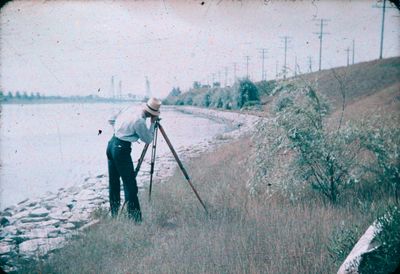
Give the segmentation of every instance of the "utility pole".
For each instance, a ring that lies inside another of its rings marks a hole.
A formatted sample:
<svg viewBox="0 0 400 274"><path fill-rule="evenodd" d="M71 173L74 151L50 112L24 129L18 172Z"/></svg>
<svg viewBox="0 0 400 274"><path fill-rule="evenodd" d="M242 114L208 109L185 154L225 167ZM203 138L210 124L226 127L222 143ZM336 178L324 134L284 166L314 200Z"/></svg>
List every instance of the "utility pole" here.
<svg viewBox="0 0 400 274"><path fill-rule="evenodd" d="M276 63L276 70L275 81L278 77L278 68L279 64L277 60Z"/></svg>
<svg viewBox="0 0 400 274"><path fill-rule="evenodd" d="M297 61L297 56L295 56L295 61L294 74L295 78L297 75L297 70L298 66Z"/></svg>
<svg viewBox="0 0 400 274"><path fill-rule="evenodd" d="M349 55L350 49L348 46L345 51L346 51L347 55L347 66L349 66Z"/></svg>
<svg viewBox="0 0 400 274"><path fill-rule="evenodd" d="M284 43L284 60L283 75L283 79L286 79L287 71L287 64L286 59L287 61L287 56L288 42L290 41L291 37L287 36L284 36L280 38L283 39Z"/></svg>
<svg viewBox="0 0 400 274"><path fill-rule="evenodd" d="M150 83L147 76L145 76L146 88L146 95L149 99L151 96Z"/></svg>
<svg viewBox="0 0 400 274"><path fill-rule="evenodd" d="M119 84L119 98L121 101L122 97L122 82L120 79Z"/></svg>
<svg viewBox="0 0 400 274"><path fill-rule="evenodd" d="M212 73L212 88L214 86L215 80L215 73Z"/></svg>
<svg viewBox="0 0 400 274"><path fill-rule="evenodd" d="M114 80L114 76L111 77L111 81L110 94L112 99L115 100L115 95Z"/></svg>
<svg viewBox="0 0 400 274"><path fill-rule="evenodd" d="M355 58L355 41L353 38L352 43L352 63L354 66Z"/></svg>
<svg viewBox="0 0 400 274"><path fill-rule="evenodd" d="M309 69L308 72L312 72L312 57L310 56L308 56L309 65Z"/></svg>
<svg viewBox="0 0 400 274"><path fill-rule="evenodd" d="M264 62L266 58L267 49L266 48L262 48L260 49L261 51L262 67L262 75L261 80L263 81L267 79L265 69L265 62Z"/></svg>
<svg viewBox="0 0 400 274"><path fill-rule="evenodd" d="M228 69L229 68L225 67L225 88L227 85L227 81L228 73Z"/></svg>
<svg viewBox="0 0 400 274"><path fill-rule="evenodd" d="M249 62L250 56L245 56L246 60L246 78L249 79Z"/></svg>
<svg viewBox="0 0 400 274"><path fill-rule="evenodd" d="M383 47L384 31L385 14L386 6L386 0L383 1L382 13L382 17L381 32L380 50L379 60L380 59L382 59L383 55Z"/></svg>
<svg viewBox="0 0 400 274"><path fill-rule="evenodd" d="M236 62L233 63L234 69L234 79L233 81L235 84L237 76L236 72L236 68L237 64Z"/></svg>
<svg viewBox="0 0 400 274"><path fill-rule="evenodd" d="M221 83L221 72L219 69L218 74L218 81L220 85L221 86L222 86Z"/></svg>
<svg viewBox="0 0 400 274"><path fill-rule="evenodd" d="M317 34L320 41L319 58L319 70L320 72L322 65L321 67L322 61L322 47L323 35L326 34L330 34L323 31L323 27L325 26L327 21L330 21L327 19L320 19L320 25L319 23L320 29L320 31L318 32L314 32L314 34Z"/></svg>
<svg viewBox="0 0 400 274"><path fill-rule="evenodd" d="M382 59L383 57L383 49L384 35L384 31L385 15L386 9L391 8L395 8L397 7L390 6L386 6L386 0L383 0L383 6L380 6L376 5L373 7L377 8L381 8L382 10L382 18L381 29L380 46L380 50L379 59Z"/></svg>

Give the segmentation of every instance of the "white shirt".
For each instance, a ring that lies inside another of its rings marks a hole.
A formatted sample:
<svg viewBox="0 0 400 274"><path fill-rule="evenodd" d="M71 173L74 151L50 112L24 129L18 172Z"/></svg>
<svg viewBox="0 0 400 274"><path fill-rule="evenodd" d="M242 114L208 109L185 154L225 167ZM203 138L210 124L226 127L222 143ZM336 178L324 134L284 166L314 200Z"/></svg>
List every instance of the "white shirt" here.
<svg viewBox="0 0 400 274"><path fill-rule="evenodd" d="M146 118L141 110L138 114L137 109L129 108L120 112L117 116L115 120L114 131L115 129L115 136L123 141L134 142L138 141L140 139L144 142L148 144L152 142L154 134L155 123L151 124L150 128L147 128L146 122ZM112 117L110 121L114 120Z"/></svg>

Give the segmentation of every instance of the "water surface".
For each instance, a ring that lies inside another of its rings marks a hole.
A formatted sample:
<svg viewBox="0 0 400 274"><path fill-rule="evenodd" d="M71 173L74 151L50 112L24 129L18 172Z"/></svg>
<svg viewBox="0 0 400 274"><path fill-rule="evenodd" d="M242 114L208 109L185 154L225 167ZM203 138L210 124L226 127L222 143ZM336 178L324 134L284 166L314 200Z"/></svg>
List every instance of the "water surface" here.
<svg viewBox="0 0 400 274"><path fill-rule="evenodd" d="M0 208L4 208L27 198L43 196L47 191L54 192L59 189L82 184L85 178L107 173L107 161L105 153L107 143L113 133L112 127L108 125L107 120L111 114L128 104L110 104L102 103L92 104L67 103L63 104L48 104L2 105L1 114L0 143L0 159L1 163L0 176ZM181 113L163 105L161 122L174 147L178 150L211 140L215 135L226 130L226 126L211 120ZM157 155L162 156L170 152L160 133L157 148ZM134 143L132 157L135 162L138 158L144 144ZM150 150L149 150L146 158L150 158ZM163 165L157 161L158 168ZM141 105L135 106L140 111Z"/></svg>

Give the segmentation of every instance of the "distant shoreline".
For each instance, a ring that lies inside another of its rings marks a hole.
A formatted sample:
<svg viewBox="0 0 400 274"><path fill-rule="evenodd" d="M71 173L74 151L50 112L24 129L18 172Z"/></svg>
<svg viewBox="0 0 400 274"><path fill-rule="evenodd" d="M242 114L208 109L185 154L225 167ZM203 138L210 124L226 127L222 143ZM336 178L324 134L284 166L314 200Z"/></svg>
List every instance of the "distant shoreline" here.
<svg viewBox="0 0 400 274"><path fill-rule="evenodd" d="M64 99L47 99L31 100L25 99L27 100L6 100L0 101L0 105L21 105L28 104L26 105L37 104L53 104L72 103L128 103L126 102L133 103L140 103L143 101L135 100L111 100L107 99L101 100L95 99L66 99L62 98Z"/></svg>

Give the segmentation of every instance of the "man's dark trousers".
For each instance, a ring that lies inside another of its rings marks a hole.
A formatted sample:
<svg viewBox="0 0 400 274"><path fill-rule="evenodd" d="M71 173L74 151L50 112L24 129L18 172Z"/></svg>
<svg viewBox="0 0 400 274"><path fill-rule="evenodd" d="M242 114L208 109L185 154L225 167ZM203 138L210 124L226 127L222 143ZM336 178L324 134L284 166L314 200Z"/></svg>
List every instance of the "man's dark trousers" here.
<svg viewBox="0 0 400 274"><path fill-rule="evenodd" d="M125 197L127 204L128 216L138 222L142 221L142 217L138 197L138 190L134 170L133 162L130 154L131 152L131 142L121 140L114 136L113 136L108 143L107 152L109 179L109 196L111 212L113 218L117 216L120 205L120 178L122 178L124 189Z"/></svg>

